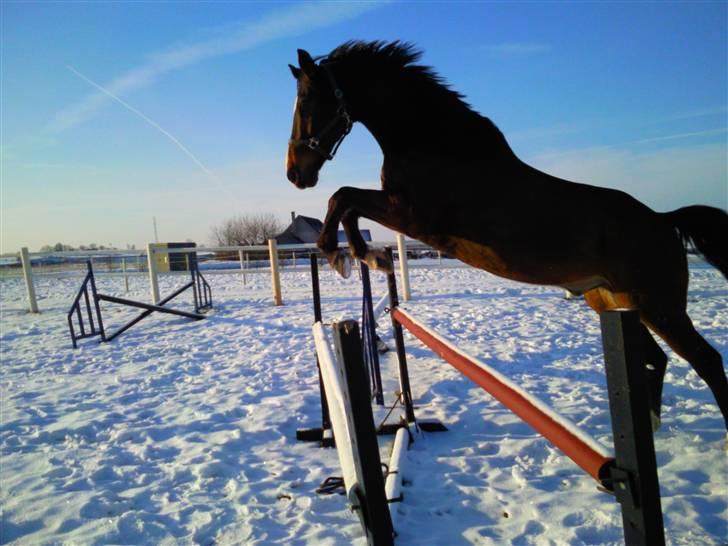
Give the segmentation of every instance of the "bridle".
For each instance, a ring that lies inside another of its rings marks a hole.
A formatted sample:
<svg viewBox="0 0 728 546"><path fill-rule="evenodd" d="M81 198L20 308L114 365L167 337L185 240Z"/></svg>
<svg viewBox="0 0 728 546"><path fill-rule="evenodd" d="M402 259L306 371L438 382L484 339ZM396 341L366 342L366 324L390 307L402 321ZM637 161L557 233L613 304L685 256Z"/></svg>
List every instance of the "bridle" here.
<svg viewBox="0 0 728 546"><path fill-rule="evenodd" d="M338 107L334 117L319 133L318 136L313 136L303 139L290 139L288 144L294 146L305 145L309 148L319 153L326 160L332 160L344 139L350 132L353 125L353 121L346 108L346 104L343 97L343 93L337 84L331 71L324 63L318 65L323 68L328 77L333 90L334 96L338 103ZM325 138L343 119L344 123L344 131L339 135L330 151L327 152L321 145L321 139Z"/></svg>

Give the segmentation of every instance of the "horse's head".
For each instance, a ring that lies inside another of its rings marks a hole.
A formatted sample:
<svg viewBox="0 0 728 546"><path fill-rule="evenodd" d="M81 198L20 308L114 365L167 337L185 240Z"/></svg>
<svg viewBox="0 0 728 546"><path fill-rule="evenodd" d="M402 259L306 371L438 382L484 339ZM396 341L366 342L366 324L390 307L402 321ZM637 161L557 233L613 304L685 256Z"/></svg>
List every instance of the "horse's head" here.
<svg viewBox="0 0 728 546"><path fill-rule="evenodd" d="M330 68L326 67L324 63L318 66L307 52L299 49L298 54L299 67L288 65L297 81L297 96L294 111L292 132L288 147L286 162L287 178L300 189L316 186L318 179L318 173L325 161L333 158L341 142L351 129L352 120L347 111L342 92L338 87Z"/></svg>

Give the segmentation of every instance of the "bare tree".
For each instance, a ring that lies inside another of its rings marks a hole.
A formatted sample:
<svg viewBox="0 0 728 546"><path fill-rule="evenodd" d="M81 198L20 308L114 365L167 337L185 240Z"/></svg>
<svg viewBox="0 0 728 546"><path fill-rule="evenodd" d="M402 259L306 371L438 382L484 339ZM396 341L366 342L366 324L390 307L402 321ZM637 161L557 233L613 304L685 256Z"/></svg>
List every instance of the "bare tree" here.
<svg viewBox="0 0 728 546"><path fill-rule="evenodd" d="M241 215L224 220L221 224L212 228L211 232L213 239L218 246L245 246L266 244L267 240L276 236L283 230L283 224L271 213L260 213L256 214Z"/></svg>

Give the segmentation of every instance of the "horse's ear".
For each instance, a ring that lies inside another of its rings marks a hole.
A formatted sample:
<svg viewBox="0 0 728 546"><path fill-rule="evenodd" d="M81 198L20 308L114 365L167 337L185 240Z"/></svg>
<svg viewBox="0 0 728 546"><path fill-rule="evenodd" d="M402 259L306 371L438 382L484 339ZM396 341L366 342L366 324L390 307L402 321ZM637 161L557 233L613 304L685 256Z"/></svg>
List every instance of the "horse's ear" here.
<svg viewBox="0 0 728 546"><path fill-rule="evenodd" d="M303 73L309 76L313 76L316 70L317 66L312 58L308 52L302 49L298 49L298 59L300 68Z"/></svg>
<svg viewBox="0 0 728 546"><path fill-rule="evenodd" d="M295 79L299 79L301 71L298 67L293 66L293 65L290 64L288 65Z"/></svg>

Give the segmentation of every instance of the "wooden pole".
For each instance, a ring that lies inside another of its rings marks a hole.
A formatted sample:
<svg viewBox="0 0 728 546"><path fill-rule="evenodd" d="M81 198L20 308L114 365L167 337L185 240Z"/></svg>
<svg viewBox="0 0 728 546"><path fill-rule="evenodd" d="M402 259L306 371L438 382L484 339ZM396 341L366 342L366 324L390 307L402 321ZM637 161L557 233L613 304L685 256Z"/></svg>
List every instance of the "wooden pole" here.
<svg viewBox="0 0 728 546"><path fill-rule="evenodd" d="M28 248L26 247L21 248L20 256L26 288L29 304L29 309L31 313L39 313L32 274L32 268Z"/></svg>
<svg viewBox="0 0 728 546"><path fill-rule="evenodd" d="M155 253L155 244L149 243L147 246L147 257L151 294L152 302L155 304L159 303L160 299L158 280L157 263Z"/></svg>
<svg viewBox="0 0 728 546"><path fill-rule="evenodd" d="M246 284L246 277L245 270L244 255L242 250L239 250L238 253L239 254L240 268L242 273L242 277L243 285L244 287Z"/></svg>
<svg viewBox="0 0 728 546"><path fill-rule="evenodd" d="M122 256L122 270L124 278L125 284L125 292L129 292L129 281L127 273L127 267L126 258Z"/></svg>
<svg viewBox="0 0 728 546"><path fill-rule="evenodd" d="M397 234L397 241L399 258L401 283L402 287L402 299L405 303L411 299L411 295L407 259L406 244L404 235L400 234Z"/></svg>
<svg viewBox="0 0 728 546"><path fill-rule="evenodd" d="M277 307L283 304L281 293L280 278L278 259L277 243L275 239L269 239L268 241L271 270L271 279L274 299L274 303Z"/></svg>

